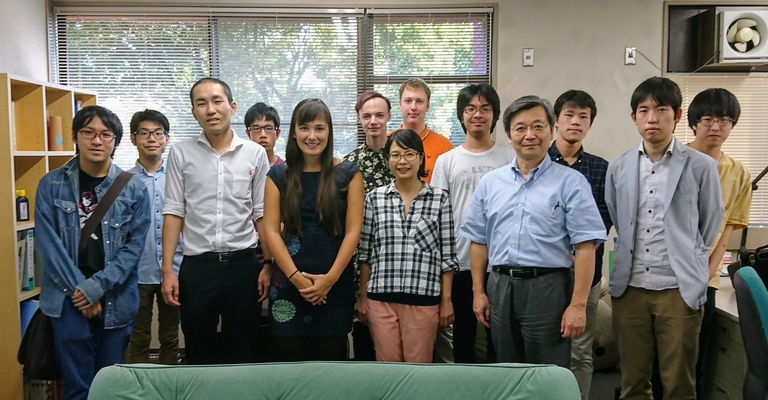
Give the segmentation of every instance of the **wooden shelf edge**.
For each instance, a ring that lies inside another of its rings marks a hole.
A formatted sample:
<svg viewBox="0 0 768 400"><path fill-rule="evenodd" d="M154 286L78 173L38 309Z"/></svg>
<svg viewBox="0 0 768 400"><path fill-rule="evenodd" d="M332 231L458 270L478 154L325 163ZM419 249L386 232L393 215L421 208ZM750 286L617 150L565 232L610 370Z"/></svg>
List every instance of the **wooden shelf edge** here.
<svg viewBox="0 0 768 400"><path fill-rule="evenodd" d="M71 151L49 151L45 154L50 157L59 156L74 157L75 155L75 151L73 150Z"/></svg>
<svg viewBox="0 0 768 400"><path fill-rule="evenodd" d="M45 156L49 153L45 151L13 151L13 156L16 157L43 157Z"/></svg>
<svg viewBox="0 0 768 400"><path fill-rule="evenodd" d="M33 221L26 221L24 222L17 222L16 225L16 230L17 232L29 229L33 229L35 225Z"/></svg>
<svg viewBox="0 0 768 400"><path fill-rule="evenodd" d="M41 290L42 289L38 286L34 288L32 289L34 290L27 291L23 291L18 294L18 301L21 302L27 300L40 294Z"/></svg>

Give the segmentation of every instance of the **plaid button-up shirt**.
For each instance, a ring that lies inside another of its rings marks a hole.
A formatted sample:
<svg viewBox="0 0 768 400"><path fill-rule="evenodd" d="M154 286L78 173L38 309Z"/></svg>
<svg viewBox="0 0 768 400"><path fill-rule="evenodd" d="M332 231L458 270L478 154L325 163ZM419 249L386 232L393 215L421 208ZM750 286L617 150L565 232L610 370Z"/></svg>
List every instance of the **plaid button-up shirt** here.
<svg viewBox="0 0 768 400"><path fill-rule="evenodd" d="M371 274L367 287L368 293L400 293L427 296L439 296L441 292L441 273L458 269L458 262L456 256L453 214L449 195L444 191L425 184L410 206L407 215L403 216L404 202L392 182L386 186L376 189L367 195L359 252L359 262L371 264Z"/></svg>
<svg viewBox="0 0 768 400"><path fill-rule="evenodd" d="M605 185L608 163L606 160L598 156L585 152L582 147L579 151L575 162L570 167L582 173L587 179L591 187L593 196L595 200L602 219L606 228L606 234L611 229L612 223L605 200ZM604 250L604 244L601 243L596 249L595 266L595 273L592 284L593 286L599 282L602 276L602 270ZM550 157L552 161L562 165L569 166L553 142L548 151Z"/></svg>

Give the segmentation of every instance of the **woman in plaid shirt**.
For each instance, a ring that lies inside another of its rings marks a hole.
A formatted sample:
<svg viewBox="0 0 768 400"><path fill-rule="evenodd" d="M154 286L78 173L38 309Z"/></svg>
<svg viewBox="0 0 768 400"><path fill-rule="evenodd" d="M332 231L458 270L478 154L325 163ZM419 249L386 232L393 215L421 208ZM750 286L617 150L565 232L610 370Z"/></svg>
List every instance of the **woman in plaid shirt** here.
<svg viewBox="0 0 768 400"><path fill-rule="evenodd" d="M367 194L359 254L361 286L356 309L360 321L369 325L375 345L377 361L399 362L431 363L436 331L452 323L454 318L451 294L453 272L458 269L455 247L453 212L448 194L423 182L425 157L421 140L413 130L404 129L393 132L384 149L396 180Z"/></svg>

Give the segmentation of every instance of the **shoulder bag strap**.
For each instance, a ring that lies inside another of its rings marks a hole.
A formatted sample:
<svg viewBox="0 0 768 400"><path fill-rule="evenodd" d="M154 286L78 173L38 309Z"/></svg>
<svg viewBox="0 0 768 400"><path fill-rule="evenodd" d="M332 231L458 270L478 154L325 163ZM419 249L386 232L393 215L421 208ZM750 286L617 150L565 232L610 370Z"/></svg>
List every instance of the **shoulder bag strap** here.
<svg viewBox="0 0 768 400"><path fill-rule="evenodd" d="M114 201L133 176L129 172L122 171L99 202L81 230L80 235L79 252L83 250L86 246L88 239L95 230Z"/></svg>

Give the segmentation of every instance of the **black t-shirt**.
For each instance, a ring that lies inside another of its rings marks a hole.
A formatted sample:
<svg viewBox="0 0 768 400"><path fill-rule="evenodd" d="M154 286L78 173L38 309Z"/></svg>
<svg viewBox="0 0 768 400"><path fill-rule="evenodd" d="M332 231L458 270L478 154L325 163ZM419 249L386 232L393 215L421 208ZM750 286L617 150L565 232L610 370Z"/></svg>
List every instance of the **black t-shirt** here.
<svg viewBox="0 0 768 400"><path fill-rule="evenodd" d="M79 253L78 260L78 267L85 277L89 278L94 274L104 269L104 265L105 255L104 251L101 224L99 224L91 235L84 249ZM104 181L105 177L96 178L89 175L80 170L79 178L80 196L78 207L80 224L81 230L97 205L99 200L96 194L96 187Z"/></svg>

